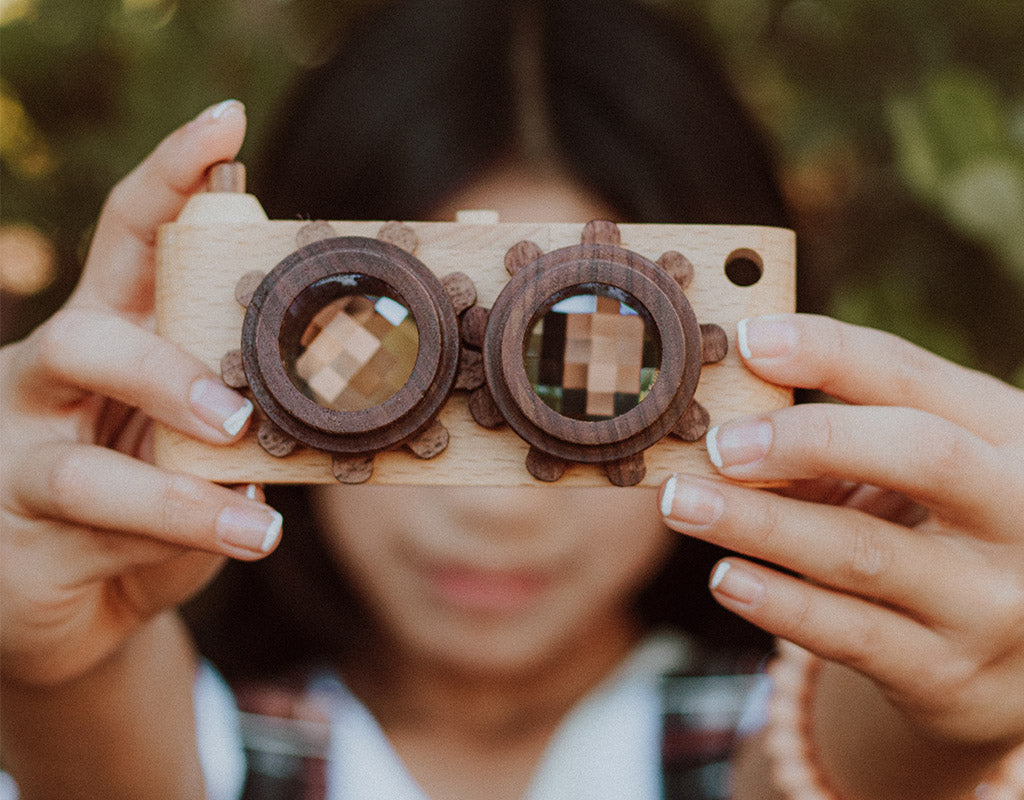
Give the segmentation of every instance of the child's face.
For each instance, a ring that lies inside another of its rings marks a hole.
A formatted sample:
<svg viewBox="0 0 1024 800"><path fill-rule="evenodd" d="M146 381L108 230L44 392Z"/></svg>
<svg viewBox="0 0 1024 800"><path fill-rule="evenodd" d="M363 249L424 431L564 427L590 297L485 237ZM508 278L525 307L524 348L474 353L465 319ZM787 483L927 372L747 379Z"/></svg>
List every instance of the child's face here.
<svg viewBox="0 0 1024 800"><path fill-rule="evenodd" d="M660 522L655 489L528 487L519 489L416 487L338 487L319 488L316 503L328 544L388 635L409 654L471 672L515 672L537 666L579 647L600 646L601 631L620 630L629 620L629 601L666 555L674 536Z"/></svg>
<svg viewBox="0 0 1024 800"><path fill-rule="evenodd" d="M319 488L317 507L332 550L389 635L411 652L463 669L514 673L579 647L595 646L609 626L627 622L631 598L668 553L672 536L661 523L654 489L572 489L552 487L517 489L364 486ZM555 221L583 223L593 218L614 218L614 212L566 180L513 170L494 170L437 211L436 219L451 219L459 208L495 208L503 221Z"/></svg>

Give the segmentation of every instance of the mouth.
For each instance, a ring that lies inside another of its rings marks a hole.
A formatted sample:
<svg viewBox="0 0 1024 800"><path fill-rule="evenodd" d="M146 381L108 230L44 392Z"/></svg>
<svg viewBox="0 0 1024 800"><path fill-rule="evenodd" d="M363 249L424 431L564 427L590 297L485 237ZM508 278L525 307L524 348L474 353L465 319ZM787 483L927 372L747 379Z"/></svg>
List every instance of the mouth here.
<svg viewBox="0 0 1024 800"><path fill-rule="evenodd" d="M431 565L426 569L425 574L430 593L445 605L468 613L505 616L522 612L540 600L553 583L553 577L540 571L525 569L493 569L455 564Z"/></svg>

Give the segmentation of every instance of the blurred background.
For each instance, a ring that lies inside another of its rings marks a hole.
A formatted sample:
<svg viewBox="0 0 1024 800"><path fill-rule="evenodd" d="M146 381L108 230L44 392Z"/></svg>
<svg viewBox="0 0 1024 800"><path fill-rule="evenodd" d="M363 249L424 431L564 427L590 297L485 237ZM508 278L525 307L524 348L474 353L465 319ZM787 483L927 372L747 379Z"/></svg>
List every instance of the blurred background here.
<svg viewBox="0 0 1024 800"><path fill-rule="evenodd" d="M715 51L775 150L781 183L798 229L802 302L805 308L895 332L961 363L977 367L1024 387L1024 1L1010 0L658 0L667 13L677 16ZM211 103L234 96L247 104L251 130L241 158L260 150L274 106L296 72L319 64L340 44L353 15L376 0L0 0L0 333L4 342L19 339L56 309L75 283L102 200L113 184L147 154L161 137Z"/></svg>

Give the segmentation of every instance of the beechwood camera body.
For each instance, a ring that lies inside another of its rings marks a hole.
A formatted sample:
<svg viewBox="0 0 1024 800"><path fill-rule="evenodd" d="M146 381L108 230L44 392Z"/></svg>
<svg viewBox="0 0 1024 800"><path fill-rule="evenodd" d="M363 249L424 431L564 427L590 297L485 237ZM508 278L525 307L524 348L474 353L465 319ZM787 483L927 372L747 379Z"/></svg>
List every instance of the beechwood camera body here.
<svg viewBox="0 0 1024 800"><path fill-rule="evenodd" d="M793 311L795 300L795 236L790 230L758 226L501 223L491 211L460 212L455 222L269 221L255 197L244 193L244 168L231 162L212 169L209 190L191 198L176 222L161 227L157 247L157 332L199 357L255 402L254 423L238 443L225 447L208 446L162 426L156 431L156 463L220 482L311 483L325 482L460 485L657 485L674 471L709 472L703 437L710 425L792 404L791 391L762 381L746 370L735 348L736 324L745 317Z"/></svg>

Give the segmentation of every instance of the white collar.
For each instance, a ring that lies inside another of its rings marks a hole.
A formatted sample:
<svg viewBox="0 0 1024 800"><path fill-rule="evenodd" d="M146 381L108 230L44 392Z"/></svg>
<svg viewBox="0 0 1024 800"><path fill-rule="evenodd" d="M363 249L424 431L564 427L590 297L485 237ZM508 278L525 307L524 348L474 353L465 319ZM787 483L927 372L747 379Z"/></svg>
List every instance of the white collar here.
<svg viewBox="0 0 1024 800"><path fill-rule="evenodd" d="M660 743L661 703L658 679L666 673L686 666L692 655L687 640L673 634L656 634L647 638L610 676L583 698L560 723L542 758L524 800L615 800L654 800L660 796ZM370 712L336 677L324 676L314 681L314 692L331 721L331 741L328 774L328 797L349 800L376 800L382 796L394 800L430 800L412 778Z"/></svg>

